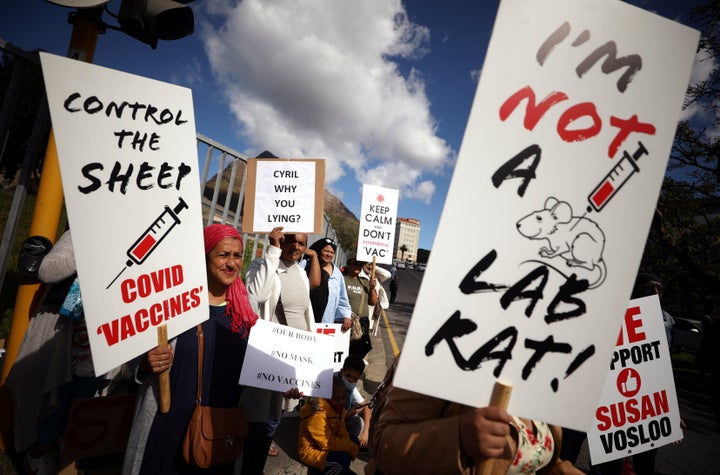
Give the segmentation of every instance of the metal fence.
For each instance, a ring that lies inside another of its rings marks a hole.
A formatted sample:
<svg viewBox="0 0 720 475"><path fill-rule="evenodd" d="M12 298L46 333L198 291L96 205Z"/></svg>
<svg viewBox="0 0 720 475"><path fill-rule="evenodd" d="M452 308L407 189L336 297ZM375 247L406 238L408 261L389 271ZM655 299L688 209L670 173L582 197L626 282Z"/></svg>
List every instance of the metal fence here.
<svg viewBox="0 0 720 475"><path fill-rule="evenodd" d="M241 231L242 225L242 211L247 177L246 168L248 157L201 134L196 134L199 167L202 171L201 180L201 195L204 225L215 223L231 224ZM37 166L38 157L42 157L42 148L46 142L49 128L49 117L46 98L42 97L24 158L8 215L0 242L0 289L3 284L9 263L12 246L18 236L28 231L18 229L24 203L27 196L31 173ZM4 145L10 133L19 98L23 93L22 82L28 64L39 64L38 54L25 52L7 43L0 38L0 51L11 54L13 71L10 82L3 95L0 111L0 159L5 151ZM338 243L335 260L337 266L346 262L346 253L342 248L327 215L323 214L323 233L308 235L308 245L323 237L330 237ZM252 256L257 256L261 245L264 250L268 243L266 234L242 234L246 243L252 243Z"/></svg>
<svg viewBox="0 0 720 475"><path fill-rule="evenodd" d="M204 224L220 223L229 224L241 231L242 225L242 214L247 176L247 163L248 157L201 134L197 134L198 155L202 168L201 179L201 194ZM343 265L346 260L346 253L339 242L338 237L327 216L323 213L323 232L319 234L308 234L308 246L320 238L328 237L334 240L338 246L335 257L336 265ZM262 242L264 249L267 244L267 234L250 234L244 233L243 238L246 243L252 243L252 256L258 255L258 248Z"/></svg>

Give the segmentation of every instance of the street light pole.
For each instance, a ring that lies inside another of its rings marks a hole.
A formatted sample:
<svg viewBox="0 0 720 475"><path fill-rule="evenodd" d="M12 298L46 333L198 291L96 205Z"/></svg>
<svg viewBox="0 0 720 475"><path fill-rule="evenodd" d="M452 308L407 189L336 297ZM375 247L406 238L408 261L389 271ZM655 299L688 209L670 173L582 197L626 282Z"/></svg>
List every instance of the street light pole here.
<svg viewBox="0 0 720 475"><path fill-rule="evenodd" d="M4 451L12 439L12 403L5 381L17 357L20 345L27 329L40 284L32 279L22 276L18 289L4 361L0 375L0 408L3 416L0 420L0 451ZM28 236L43 236L54 242L57 235L63 200L63 193L55 139L51 129L40 179L36 202ZM70 15L73 24L73 28L67 56L85 62L92 63L99 33L101 28L103 7L79 9Z"/></svg>

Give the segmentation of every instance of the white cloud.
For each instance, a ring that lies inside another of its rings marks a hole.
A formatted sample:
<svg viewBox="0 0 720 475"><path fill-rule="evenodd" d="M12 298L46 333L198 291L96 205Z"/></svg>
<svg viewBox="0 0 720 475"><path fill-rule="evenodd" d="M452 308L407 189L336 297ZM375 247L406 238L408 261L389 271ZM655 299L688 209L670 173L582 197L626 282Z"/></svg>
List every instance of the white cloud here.
<svg viewBox="0 0 720 475"><path fill-rule="evenodd" d="M431 114L422 76L413 69L404 77L394 60L415 58L426 53L429 31L424 27L410 23L400 0L243 0L232 5L221 2L206 2L211 21L201 21L200 30L213 72L250 148L269 150L279 156L327 158L326 177L329 187L350 170L358 181L401 189L405 195L428 203L436 187L427 179L428 174L442 173L451 163L453 152L448 144L435 134L437 125Z"/></svg>
<svg viewBox="0 0 720 475"><path fill-rule="evenodd" d="M188 58L187 61L180 65L180 71L171 72L170 79L173 84L178 84L187 87L205 87L204 80L203 70L198 59L196 58Z"/></svg>

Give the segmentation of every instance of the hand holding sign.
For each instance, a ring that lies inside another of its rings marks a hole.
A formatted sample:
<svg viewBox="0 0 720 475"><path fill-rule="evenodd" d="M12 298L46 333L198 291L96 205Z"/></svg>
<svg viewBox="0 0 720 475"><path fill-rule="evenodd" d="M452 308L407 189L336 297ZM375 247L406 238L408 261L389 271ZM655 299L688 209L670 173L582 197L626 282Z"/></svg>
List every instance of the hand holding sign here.
<svg viewBox="0 0 720 475"><path fill-rule="evenodd" d="M167 345L161 345L149 351L146 356L147 363L151 371L156 374L159 374L171 368L173 360L173 350L172 346L165 344Z"/></svg>
<svg viewBox="0 0 720 475"><path fill-rule="evenodd" d="M301 391L296 387L294 387L284 392L283 395L286 398L299 399L303 397L304 397L304 393Z"/></svg>
<svg viewBox="0 0 720 475"><path fill-rule="evenodd" d="M507 408L512 390L512 386L506 383L500 381L496 381L491 396L490 405L490 409L498 409L505 411ZM476 471L480 473L480 475L487 475L491 474L493 458L484 459L476 460ZM490 434L494 437L488 443L494 444L498 442L494 439L495 434ZM498 415L502 416L502 412Z"/></svg>
<svg viewBox="0 0 720 475"><path fill-rule="evenodd" d="M282 231L284 228L281 226L272 229L268 236L270 244L274 246L279 248L284 235Z"/></svg>
<svg viewBox="0 0 720 475"><path fill-rule="evenodd" d="M500 407L485 407L470 410L463 413L460 417L460 441L463 453L477 460L500 457L503 453L507 444L506 438L509 433L509 425L510 417L506 410Z"/></svg>

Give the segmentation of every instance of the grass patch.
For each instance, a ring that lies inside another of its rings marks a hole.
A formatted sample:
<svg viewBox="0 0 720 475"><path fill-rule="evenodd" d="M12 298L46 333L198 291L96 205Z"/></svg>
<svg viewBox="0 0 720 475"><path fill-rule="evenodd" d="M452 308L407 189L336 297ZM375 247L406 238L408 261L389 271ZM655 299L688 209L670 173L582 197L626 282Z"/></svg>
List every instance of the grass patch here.
<svg viewBox="0 0 720 475"><path fill-rule="evenodd" d="M4 453L0 453L0 473L8 475L14 475L18 473L12 460L8 454Z"/></svg>
<svg viewBox="0 0 720 475"><path fill-rule="evenodd" d="M7 338L11 323L19 281L19 274L17 270L18 257L22 243L27 237L29 230L35 203L35 196L30 195L26 197L14 240L10 247L9 257L6 266L6 271L0 294L0 338ZM14 194L14 190L2 190L0 193L0 222L6 223L5 227L9 225L9 214Z"/></svg>
<svg viewBox="0 0 720 475"><path fill-rule="evenodd" d="M699 368L696 361L697 355L694 353L683 351L679 351L671 355L673 374L676 388L681 388L701 394L710 395L711 391L712 382L709 375L702 373Z"/></svg>
<svg viewBox="0 0 720 475"><path fill-rule="evenodd" d="M36 195L28 194L25 199L14 239L10 247L10 251L3 283L0 292L0 339L7 338L10 330L18 287L20 283L20 277L17 267L18 259L22 244L28 236L32 221L32 217L36 200ZM0 190L0 222L5 223L2 233L9 222L9 215L15 191L14 189ZM67 220L65 211L63 207L60 219L59 229L64 229Z"/></svg>
<svg viewBox="0 0 720 475"><path fill-rule="evenodd" d="M692 371L699 372L697 368L696 361L696 354L684 351L679 351L671 354L672 365L674 369L679 370Z"/></svg>

